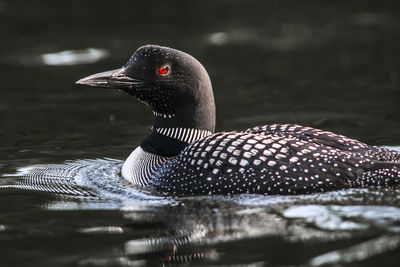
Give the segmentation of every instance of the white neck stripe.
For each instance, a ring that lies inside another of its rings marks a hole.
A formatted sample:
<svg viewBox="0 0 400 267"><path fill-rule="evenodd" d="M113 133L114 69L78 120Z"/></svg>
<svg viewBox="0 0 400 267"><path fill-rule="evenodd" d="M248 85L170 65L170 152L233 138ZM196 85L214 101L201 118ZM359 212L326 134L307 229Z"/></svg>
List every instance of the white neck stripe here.
<svg viewBox="0 0 400 267"><path fill-rule="evenodd" d="M212 134L212 132L207 130L203 130L190 128L182 128L178 127L180 128L156 128L155 131L160 134L165 136L179 140L190 144L200 139Z"/></svg>

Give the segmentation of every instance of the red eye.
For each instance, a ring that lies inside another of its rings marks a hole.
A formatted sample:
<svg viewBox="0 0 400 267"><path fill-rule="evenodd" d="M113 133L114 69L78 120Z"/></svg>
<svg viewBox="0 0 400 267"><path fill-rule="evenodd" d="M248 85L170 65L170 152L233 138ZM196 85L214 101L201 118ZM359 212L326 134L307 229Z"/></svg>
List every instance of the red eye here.
<svg viewBox="0 0 400 267"><path fill-rule="evenodd" d="M164 76L168 74L169 72L169 66L162 66L162 67L158 69L159 74L163 75Z"/></svg>

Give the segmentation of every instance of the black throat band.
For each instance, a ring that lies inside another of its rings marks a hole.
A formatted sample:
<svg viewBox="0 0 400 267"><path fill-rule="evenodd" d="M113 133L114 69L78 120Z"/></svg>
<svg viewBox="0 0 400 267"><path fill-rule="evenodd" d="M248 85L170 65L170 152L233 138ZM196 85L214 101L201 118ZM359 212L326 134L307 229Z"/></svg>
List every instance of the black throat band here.
<svg viewBox="0 0 400 267"><path fill-rule="evenodd" d="M185 142L156 133L155 131L151 131L153 132L148 136L140 143L140 147L146 152L154 154L165 157L174 157L178 155L182 150L186 148L189 144Z"/></svg>

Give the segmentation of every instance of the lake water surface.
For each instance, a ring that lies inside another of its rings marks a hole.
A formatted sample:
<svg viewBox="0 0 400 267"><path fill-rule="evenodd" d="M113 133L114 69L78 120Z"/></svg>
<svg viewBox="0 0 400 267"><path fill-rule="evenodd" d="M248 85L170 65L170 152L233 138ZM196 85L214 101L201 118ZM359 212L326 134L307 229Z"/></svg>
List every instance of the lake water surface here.
<svg viewBox="0 0 400 267"><path fill-rule="evenodd" d="M123 93L75 86L75 81L88 75L122 66L139 46L150 43L169 46L191 53L206 67L213 82L217 108L217 130L241 130L257 125L275 123L295 123L333 131L371 144L400 148L400 5L397 0L307 1L235 1L231 0L203 1L40 1L0 0L0 141L0 266L158 266L162 265L253 266L400 266L400 189L392 188L359 189L296 197L248 195L225 197L175 197L137 189L121 182L117 177L121 163L150 131L152 116L148 108ZM65 181L79 181L83 187L72 189L85 197L29 191L29 179L20 177L26 174L41 174L44 170L51 175L53 185L41 191L68 191Z"/></svg>

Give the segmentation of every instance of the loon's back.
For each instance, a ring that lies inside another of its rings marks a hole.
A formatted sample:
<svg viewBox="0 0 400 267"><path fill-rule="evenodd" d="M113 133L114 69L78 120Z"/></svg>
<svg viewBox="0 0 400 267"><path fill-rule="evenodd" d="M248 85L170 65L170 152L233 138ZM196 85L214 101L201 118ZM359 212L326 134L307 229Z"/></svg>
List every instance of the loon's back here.
<svg viewBox="0 0 400 267"><path fill-rule="evenodd" d="M361 142L328 132L298 125L273 125L252 128L242 132L224 132L211 135L190 145L176 157L168 161L155 172L150 184L160 190L178 194L227 194L250 193L279 194L304 194L329 191L339 189L398 184L400 180L400 153L390 150L373 146L369 146Z"/></svg>

